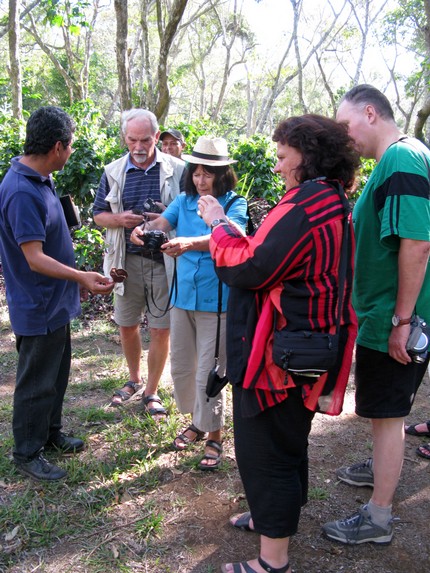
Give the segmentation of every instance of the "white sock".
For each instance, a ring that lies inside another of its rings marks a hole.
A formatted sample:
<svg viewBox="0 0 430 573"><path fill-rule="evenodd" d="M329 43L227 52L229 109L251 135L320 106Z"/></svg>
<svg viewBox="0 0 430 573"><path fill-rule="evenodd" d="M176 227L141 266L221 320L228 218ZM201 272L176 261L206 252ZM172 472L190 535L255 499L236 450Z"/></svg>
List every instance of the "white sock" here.
<svg viewBox="0 0 430 573"><path fill-rule="evenodd" d="M389 523L392 519L392 505L385 507L379 506L370 500L367 505L367 509L370 515L372 522L376 525L383 527L387 527Z"/></svg>

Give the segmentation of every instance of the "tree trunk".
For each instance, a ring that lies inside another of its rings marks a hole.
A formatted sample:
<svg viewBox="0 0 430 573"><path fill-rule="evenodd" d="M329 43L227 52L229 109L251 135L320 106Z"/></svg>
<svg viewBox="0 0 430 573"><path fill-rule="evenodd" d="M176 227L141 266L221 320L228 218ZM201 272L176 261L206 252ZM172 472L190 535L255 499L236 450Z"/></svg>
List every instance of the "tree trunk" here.
<svg viewBox="0 0 430 573"><path fill-rule="evenodd" d="M167 71L169 51L171 47L180 22L188 2L188 0L174 0L169 11L170 17L163 33L161 30L161 23L159 17L159 33L161 33L160 42L160 50L157 74L158 84L158 97L155 105L154 112L161 123L167 116L170 103L170 94L168 84L168 75ZM158 5L160 0L157 0Z"/></svg>
<svg viewBox="0 0 430 573"><path fill-rule="evenodd" d="M127 42L128 28L128 6L127 0L115 0L114 4L115 8L117 26L116 31L116 53L121 110L126 110L132 108L131 83L128 52Z"/></svg>
<svg viewBox="0 0 430 573"><path fill-rule="evenodd" d="M417 114L417 118L414 129L414 133L415 137L428 144L425 137L424 130L427 121L430 115L430 99L429 90L427 90L427 95L426 100ZM430 60L430 0L423 0L426 17L426 25L424 31L424 35L426 50L426 65L423 72L425 80L425 85L428 85L429 78L428 63Z"/></svg>
<svg viewBox="0 0 430 573"><path fill-rule="evenodd" d="M9 44L10 66L10 75L12 90L12 106L13 116L18 119L22 119L22 79L20 59L19 49L20 37L20 0L9 0Z"/></svg>

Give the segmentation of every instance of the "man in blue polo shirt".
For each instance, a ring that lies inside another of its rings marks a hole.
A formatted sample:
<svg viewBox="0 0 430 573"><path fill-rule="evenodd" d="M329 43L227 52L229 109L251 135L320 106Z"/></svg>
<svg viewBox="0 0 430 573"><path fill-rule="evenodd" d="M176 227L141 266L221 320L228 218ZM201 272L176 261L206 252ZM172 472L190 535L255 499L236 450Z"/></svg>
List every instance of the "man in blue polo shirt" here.
<svg viewBox="0 0 430 573"><path fill-rule="evenodd" d="M72 153L72 139L75 126L71 118L58 107L42 107L32 114L27 123L23 157L14 158L0 188L0 250L6 286L6 293L12 328L16 336L18 361L13 410L14 462L21 473L37 480L57 480L66 477L65 470L47 461L42 454L43 450L53 449L66 453L74 453L84 449L84 441L61 433L62 405L68 382L71 361L70 320L80 314L79 285L95 293L108 295L114 285L111 280L95 272L86 272L75 269L74 250L60 201L55 191L51 173L62 169Z"/></svg>
<svg viewBox="0 0 430 573"><path fill-rule="evenodd" d="M156 116L147 109L132 109L122 113L121 121L122 134L129 153L106 166L96 196L93 209L95 222L106 229L107 250L104 262L105 274L109 275L111 267L125 269L129 275L126 281L115 285L115 321L119 325L121 341L129 372L129 380L115 392L112 403L117 404L130 398L137 390L142 381L140 360L141 356L140 326L143 313L146 311L150 333L150 342L148 354L148 377L143 398L144 410L156 420L165 418L167 414L157 393L158 384L165 365L169 350L169 312L163 312L169 305L169 281L172 271L172 259L157 252L149 252L133 244L130 239L131 231L144 220L142 214L154 208L148 205L148 199L162 211L179 194L184 162L176 157L163 153L156 147L160 134Z"/></svg>

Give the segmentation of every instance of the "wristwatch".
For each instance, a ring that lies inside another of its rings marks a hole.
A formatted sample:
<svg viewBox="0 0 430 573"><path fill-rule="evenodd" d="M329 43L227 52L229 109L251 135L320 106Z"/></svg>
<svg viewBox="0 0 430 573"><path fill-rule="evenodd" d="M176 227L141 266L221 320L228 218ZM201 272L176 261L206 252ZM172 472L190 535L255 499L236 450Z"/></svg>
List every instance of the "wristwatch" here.
<svg viewBox="0 0 430 573"><path fill-rule="evenodd" d="M210 226L211 231L218 225L222 223L227 223L229 222L225 219L219 218L221 219L217 219L213 220Z"/></svg>
<svg viewBox="0 0 430 573"><path fill-rule="evenodd" d="M395 327L401 326L403 325L410 324L412 317L402 319L399 315L394 314L392 317L392 325Z"/></svg>

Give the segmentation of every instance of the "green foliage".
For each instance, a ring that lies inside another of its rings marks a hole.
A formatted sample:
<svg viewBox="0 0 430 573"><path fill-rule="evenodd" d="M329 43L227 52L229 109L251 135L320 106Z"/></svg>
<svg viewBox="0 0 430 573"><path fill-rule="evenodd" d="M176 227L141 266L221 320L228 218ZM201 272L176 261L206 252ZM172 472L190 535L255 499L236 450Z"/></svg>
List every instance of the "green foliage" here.
<svg viewBox="0 0 430 573"><path fill-rule="evenodd" d="M363 190L372 172L376 165L375 160L371 159L362 159L358 177L357 178L357 185L353 191L349 196L350 200L354 203L358 198Z"/></svg>
<svg viewBox="0 0 430 573"><path fill-rule="evenodd" d="M216 123L206 118L202 118L190 124L183 122L169 122L169 124L165 126L160 126L160 130L163 131L169 128L174 128L179 130L183 134L186 144L185 153L190 153L192 150L198 138L203 135L210 137L223 137L227 138L225 131L225 126L221 123Z"/></svg>
<svg viewBox="0 0 430 573"><path fill-rule="evenodd" d="M74 246L76 263L79 268L83 270L101 270L103 261L104 239L102 234L98 229L87 226L83 226L79 229L74 231L73 242Z"/></svg>
<svg viewBox="0 0 430 573"><path fill-rule="evenodd" d="M24 138L24 123L17 120L4 112L0 112L0 183L10 166L11 159L16 156L22 154Z"/></svg>
<svg viewBox="0 0 430 573"><path fill-rule="evenodd" d="M119 139L113 130L108 130L101 125L102 119L100 112L95 108L91 100L79 101L67 110L74 119L77 125L73 146L74 152L62 171L55 175L56 187L59 195L70 194L77 205L83 208L83 217L87 217L92 206L97 188L105 165L123 154Z"/></svg>
<svg viewBox="0 0 430 573"><path fill-rule="evenodd" d="M239 179L239 183L237 188L238 192L249 197L261 197L273 204L277 202L284 191L284 186L280 177L274 174L274 168L276 161L276 154L275 147L269 138L259 135L254 136L240 141L231 147L231 155L239 162L234 166Z"/></svg>

